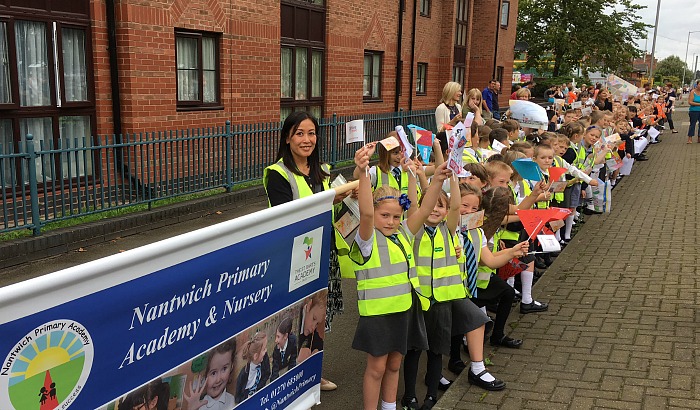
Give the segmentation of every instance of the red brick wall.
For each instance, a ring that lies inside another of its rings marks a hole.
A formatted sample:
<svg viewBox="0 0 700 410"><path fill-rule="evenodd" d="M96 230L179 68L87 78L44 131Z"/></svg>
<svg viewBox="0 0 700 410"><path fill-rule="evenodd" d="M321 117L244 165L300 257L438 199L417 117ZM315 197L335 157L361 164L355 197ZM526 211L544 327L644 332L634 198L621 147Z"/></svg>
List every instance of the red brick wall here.
<svg viewBox="0 0 700 410"><path fill-rule="evenodd" d="M508 24L507 28L500 28L497 55L497 66L504 66L503 80L501 84L501 92L499 98L499 107L506 107L511 93L510 91L511 87L513 69L514 51L516 36L518 8L518 0L510 0L510 11Z"/></svg>
<svg viewBox="0 0 700 410"><path fill-rule="evenodd" d="M254 2L238 0L122 0L117 2L117 37L123 131L134 132L221 125L228 119L236 124L278 120L280 101L280 1L262 0ZM398 2L379 2L375 0L327 0L325 75L324 88L325 99L324 116L394 111L398 26ZM399 108L409 109L409 93L413 93L412 109L433 109L439 101L444 84L451 80L454 42L455 1L433 0L429 17L417 16L413 80L411 81L411 42L414 0L407 0L403 17L401 94L399 100ZM222 109L202 111L177 111L174 28L221 32L220 57L220 92ZM466 87L483 88L492 76L498 2L491 0L471 0L469 5L473 19L470 25ZM103 0L93 0L91 4L93 27L92 39L97 102L98 134L113 132L105 4ZM363 55L365 49L383 51L382 80L382 102L365 103L362 97ZM505 67L504 78L511 77L518 0L511 0L511 25L499 33L498 64ZM427 96L415 96L417 62L428 62Z"/></svg>

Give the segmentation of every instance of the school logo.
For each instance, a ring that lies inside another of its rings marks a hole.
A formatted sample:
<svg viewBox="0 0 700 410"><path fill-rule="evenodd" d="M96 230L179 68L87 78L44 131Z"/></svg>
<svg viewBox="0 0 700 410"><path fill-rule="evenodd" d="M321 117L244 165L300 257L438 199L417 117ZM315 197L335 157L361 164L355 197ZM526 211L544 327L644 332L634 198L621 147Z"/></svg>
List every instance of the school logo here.
<svg viewBox="0 0 700 410"><path fill-rule="evenodd" d="M67 409L75 400L82 390L91 370L94 355L93 342L86 328L79 323L72 320L63 319L46 323L33 329L17 342L7 355L0 368L0 408L17 410L32 409L40 410Z"/></svg>
<svg viewBox="0 0 700 410"><path fill-rule="evenodd" d="M318 278L320 274L320 251L323 238L323 226L294 238L292 251L289 286L289 292L294 290Z"/></svg>
<svg viewBox="0 0 700 410"><path fill-rule="evenodd" d="M305 260L308 260L311 256L312 246L313 242L313 238L307 237L305 237L303 243L304 244L308 246L307 250L305 250Z"/></svg>

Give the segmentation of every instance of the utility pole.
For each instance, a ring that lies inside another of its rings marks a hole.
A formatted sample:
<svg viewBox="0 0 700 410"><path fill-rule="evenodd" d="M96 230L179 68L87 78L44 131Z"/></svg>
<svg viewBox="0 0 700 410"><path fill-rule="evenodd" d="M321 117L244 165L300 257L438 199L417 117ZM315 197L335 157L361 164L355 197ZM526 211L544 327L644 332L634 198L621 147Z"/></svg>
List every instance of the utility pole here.
<svg viewBox="0 0 700 410"><path fill-rule="evenodd" d="M650 72L649 77L650 83L653 87L654 80L653 78L654 64L655 48L658 28L659 14L660 12L661 0L658 0L657 7L655 22L653 40L652 45L652 49L650 67Z"/></svg>

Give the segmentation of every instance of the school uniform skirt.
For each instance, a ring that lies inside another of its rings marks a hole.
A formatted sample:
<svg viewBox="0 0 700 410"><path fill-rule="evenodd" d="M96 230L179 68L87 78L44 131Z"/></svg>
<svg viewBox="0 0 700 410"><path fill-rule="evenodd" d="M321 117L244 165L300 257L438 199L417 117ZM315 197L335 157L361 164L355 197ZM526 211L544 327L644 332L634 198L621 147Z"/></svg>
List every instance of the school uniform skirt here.
<svg viewBox="0 0 700 410"><path fill-rule="evenodd" d="M428 342L428 350L436 354L445 355L449 355L450 351L451 337L458 335L463 335L482 326L491 319L467 298L463 298L445 302L438 302L433 304L428 311L423 312L426 326Z"/></svg>
<svg viewBox="0 0 700 410"><path fill-rule="evenodd" d="M577 183L573 185L566 188L564 192L564 198L563 207L570 208L575 208L580 205L581 189L581 183Z"/></svg>
<svg viewBox="0 0 700 410"><path fill-rule="evenodd" d="M425 323L418 296L413 291L413 302L411 308L406 311L384 315L374 316L360 316L352 344L353 349L363 351L377 357L393 352L398 352L405 355L408 350L428 350L428 342Z"/></svg>

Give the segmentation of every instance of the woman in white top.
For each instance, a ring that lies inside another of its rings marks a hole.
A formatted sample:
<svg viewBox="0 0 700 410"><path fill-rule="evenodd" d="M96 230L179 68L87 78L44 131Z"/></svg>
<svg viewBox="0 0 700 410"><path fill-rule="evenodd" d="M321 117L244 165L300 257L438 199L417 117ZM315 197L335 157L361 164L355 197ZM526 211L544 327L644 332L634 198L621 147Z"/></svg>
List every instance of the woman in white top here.
<svg viewBox="0 0 700 410"><path fill-rule="evenodd" d="M443 124L447 124L454 125L462 119L461 112L461 105L457 102L460 100L462 93L462 88L460 84L455 82L449 82L444 85L441 101L435 112L436 125L438 132L444 130Z"/></svg>

